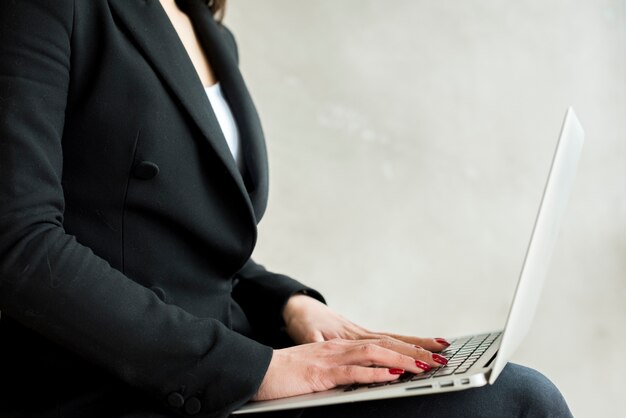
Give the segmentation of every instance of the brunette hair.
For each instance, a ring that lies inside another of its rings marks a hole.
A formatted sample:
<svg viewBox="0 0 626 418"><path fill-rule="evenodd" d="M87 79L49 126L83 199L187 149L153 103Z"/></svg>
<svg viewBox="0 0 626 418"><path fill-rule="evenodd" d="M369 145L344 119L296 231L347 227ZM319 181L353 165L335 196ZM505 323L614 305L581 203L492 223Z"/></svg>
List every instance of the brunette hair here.
<svg viewBox="0 0 626 418"><path fill-rule="evenodd" d="M208 0L208 4L210 8L211 11L217 20L220 21L223 19L225 10L226 2L228 0Z"/></svg>

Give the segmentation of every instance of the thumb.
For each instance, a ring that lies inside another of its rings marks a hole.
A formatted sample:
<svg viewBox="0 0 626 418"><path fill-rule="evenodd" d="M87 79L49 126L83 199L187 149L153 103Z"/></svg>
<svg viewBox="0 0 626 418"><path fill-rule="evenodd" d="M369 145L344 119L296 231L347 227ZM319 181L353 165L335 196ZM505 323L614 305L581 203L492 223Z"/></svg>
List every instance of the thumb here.
<svg viewBox="0 0 626 418"><path fill-rule="evenodd" d="M324 336L321 331L317 330L314 330L307 338L311 340L309 342L315 343L313 342L322 342L327 340Z"/></svg>

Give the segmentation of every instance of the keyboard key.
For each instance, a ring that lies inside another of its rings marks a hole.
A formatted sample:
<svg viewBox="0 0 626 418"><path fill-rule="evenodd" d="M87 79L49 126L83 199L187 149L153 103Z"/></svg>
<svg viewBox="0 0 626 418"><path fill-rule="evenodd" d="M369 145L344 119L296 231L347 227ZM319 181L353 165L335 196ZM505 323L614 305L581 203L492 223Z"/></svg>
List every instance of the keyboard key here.
<svg viewBox="0 0 626 418"><path fill-rule="evenodd" d="M406 372L408 373L406 373L402 374L399 378L393 381L387 383L391 385L401 383L407 382L411 380L415 375L415 374Z"/></svg>
<svg viewBox="0 0 626 418"><path fill-rule="evenodd" d="M432 375L426 375L420 374L415 376L410 380L412 381L416 381L428 379L432 377Z"/></svg>
<svg viewBox="0 0 626 418"><path fill-rule="evenodd" d="M442 376L446 376L454 374L454 369L442 369L444 370L440 370L434 374L435 377Z"/></svg>

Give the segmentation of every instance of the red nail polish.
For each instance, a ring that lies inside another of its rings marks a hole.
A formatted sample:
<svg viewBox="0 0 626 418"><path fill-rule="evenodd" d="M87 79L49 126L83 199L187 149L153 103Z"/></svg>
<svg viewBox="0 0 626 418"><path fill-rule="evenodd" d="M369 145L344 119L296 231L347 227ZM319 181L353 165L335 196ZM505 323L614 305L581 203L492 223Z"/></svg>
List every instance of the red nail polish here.
<svg viewBox="0 0 626 418"><path fill-rule="evenodd" d="M445 346L446 347L450 346L450 344L446 339L442 338L435 338L435 341L440 344Z"/></svg>
<svg viewBox="0 0 626 418"><path fill-rule="evenodd" d="M416 360L415 362L417 367L418 367L425 371L429 371L431 368L431 366L426 363L419 360Z"/></svg>
<svg viewBox="0 0 626 418"><path fill-rule="evenodd" d="M395 368L391 368L389 369L388 369L390 374L395 375L400 375L404 373L405 371L403 369Z"/></svg>
<svg viewBox="0 0 626 418"><path fill-rule="evenodd" d="M448 360L444 357L437 354L432 354L432 357L434 361L443 365L446 365L448 362Z"/></svg>

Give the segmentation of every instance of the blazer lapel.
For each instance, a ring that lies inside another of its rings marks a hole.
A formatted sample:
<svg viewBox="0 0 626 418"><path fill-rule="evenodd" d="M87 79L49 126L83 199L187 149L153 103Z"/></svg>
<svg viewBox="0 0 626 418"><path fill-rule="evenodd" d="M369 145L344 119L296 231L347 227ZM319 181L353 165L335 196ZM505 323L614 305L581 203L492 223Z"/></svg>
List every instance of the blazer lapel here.
<svg viewBox="0 0 626 418"><path fill-rule="evenodd" d="M236 46L232 37L222 25L217 23L210 12L205 2L194 0L177 0L192 19L198 37L208 58L222 85L224 93L232 110L238 126L245 161L251 183L248 190L254 209L257 222L261 219L267 206L268 188L268 177L267 156L264 137L259 117L238 67L236 52Z"/></svg>
<svg viewBox="0 0 626 418"><path fill-rule="evenodd" d="M165 83L171 90L184 109L188 112L235 181L252 215L256 215L241 175L231 154L216 117L191 61L173 27L171 23L158 1L144 0L109 0L112 10L126 27L155 69L162 77Z"/></svg>

